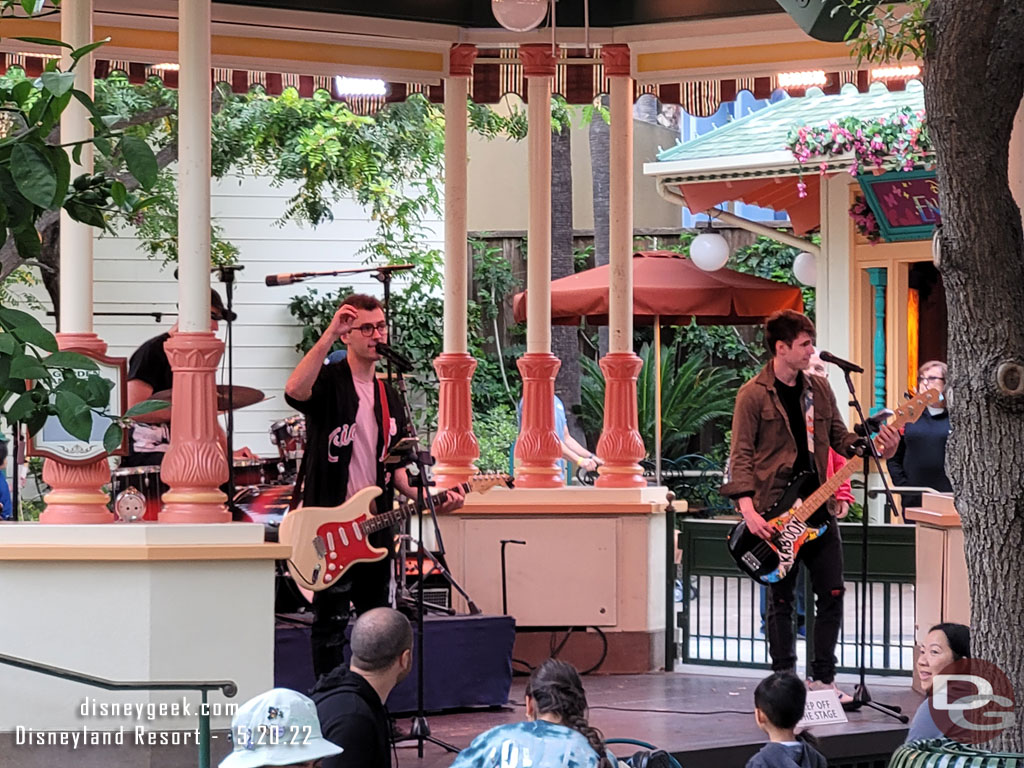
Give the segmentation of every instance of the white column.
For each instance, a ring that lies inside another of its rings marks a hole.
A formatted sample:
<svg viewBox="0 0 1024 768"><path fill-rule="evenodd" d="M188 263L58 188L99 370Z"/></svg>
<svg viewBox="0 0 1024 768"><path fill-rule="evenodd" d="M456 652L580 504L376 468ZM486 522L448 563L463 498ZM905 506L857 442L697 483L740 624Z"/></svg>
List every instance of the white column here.
<svg viewBox="0 0 1024 768"><path fill-rule="evenodd" d="M528 75L528 175L529 197L527 278L527 353L549 353L551 348L550 311L551 252L551 94L552 78L548 76Z"/></svg>
<svg viewBox="0 0 1024 768"><path fill-rule="evenodd" d="M445 118L445 259L444 275L445 293L444 316L444 353L467 353L467 309L468 303L467 234L467 112L468 78L464 76L453 76L446 79L444 100Z"/></svg>
<svg viewBox="0 0 1024 768"><path fill-rule="evenodd" d="M59 331L66 333L93 333L93 227L74 220L62 209L60 215L60 316ZM92 0L74 0L61 6L61 38L77 49L92 42ZM77 99L72 99L61 116L60 135L63 144L91 139L93 134L88 111ZM76 67L75 88L93 97L93 53L81 58ZM82 144L81 164L71 163L71 179L93 171L93 144ZM70 52L65 49L61 63L62 70L68 70L72 64Z"/></svg>
<svg viewBox="0 0 1024 768"><path fill-rule="evenodd" d="M633 233L633 81L629 76L610 76L610 136L609 159L610 166L609 203L609 253L610 275L609 311L609 353L632 352L633 322L633 280L632 269Z"/></svg>
<svg viewBox="0 0 1024 768"><path fill-rule="evenodd" d="M180 0L179 5L179 149L178 172L179 212L179 331L184 332L205 332L210 330L210 229L211 107L210 0Z"/></svg>

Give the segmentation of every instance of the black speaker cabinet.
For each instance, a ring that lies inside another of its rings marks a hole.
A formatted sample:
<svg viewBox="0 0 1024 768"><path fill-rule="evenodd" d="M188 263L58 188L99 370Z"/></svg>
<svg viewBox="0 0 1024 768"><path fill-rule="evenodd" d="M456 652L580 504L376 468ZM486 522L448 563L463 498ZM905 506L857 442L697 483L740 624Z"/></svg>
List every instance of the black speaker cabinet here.
<svg viewBox="0 0 1024 768"><path fill-rule="evenodd" d="M842 0L776 0L779 4L797 23L808 35L816 39L828 42L842 42L851 26L855 22L855 18ZM858 6L866 10L878 3L871 3Z"/></svg>

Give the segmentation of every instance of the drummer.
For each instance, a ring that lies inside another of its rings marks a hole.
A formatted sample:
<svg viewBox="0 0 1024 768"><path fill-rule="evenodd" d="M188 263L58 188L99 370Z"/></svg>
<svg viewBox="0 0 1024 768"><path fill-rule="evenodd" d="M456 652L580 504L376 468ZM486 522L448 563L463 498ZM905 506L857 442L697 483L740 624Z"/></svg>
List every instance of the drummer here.
<svg viewBox="0 0 1024 768"><path fill-rule="evenodd" d="M149 398L156 392L172 389L173 380L172 370L163 345L177 329L176 323L171 329L144 342L132 355L129 362L127 389L127 399L129 408ZM122 460L121 467L160 465L170 444L169 412L165 419L160 412L148 418L150 423L136 422L132 430L131 453ZM226 309L218 292L211 288L211 330L217 332L221 320L236 320L236 314ZM235 458L254 458L252 453L247 447L235 452Z"/></svg>

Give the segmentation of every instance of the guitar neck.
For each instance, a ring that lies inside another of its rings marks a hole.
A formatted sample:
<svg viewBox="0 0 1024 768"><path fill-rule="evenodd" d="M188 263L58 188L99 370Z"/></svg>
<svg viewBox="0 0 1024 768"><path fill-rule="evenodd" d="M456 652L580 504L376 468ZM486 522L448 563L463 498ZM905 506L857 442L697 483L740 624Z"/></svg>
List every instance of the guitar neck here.
<svg viewBox="0 0 1024 768"><path fill-rule="evenodd" d="M801 522L805 522L830 498L837 492L840 486L862 467L862 461L859 457L855 457L850 460L806 499L794 513Z"/></svg>
<svg viewBox="0 0 1024 768"><path fill-rule="evenodd" d="M794 513L801 522L806 522L828 499L834 495L841 485L863 466L863 459L854 456L848 462L806 499ZM893 420L889 425L897 430L908 422L915 421L927 406L939 401L939 392L930 389L919 393L915 398L904 403L895 410Z"/></svg>
<svg viewBox="0 0 1024 768"><path fill-rule="evenodd" d="M418 502L408 501L396 508L387 512L379 514L361 522L361 527L364 532L371 533L391 527L405 520L418 513L421 507ZM465 494L470 490L470 483L465 483L445 490L431 497L438 503L443 503L450 491L459 491Z"/></svg>

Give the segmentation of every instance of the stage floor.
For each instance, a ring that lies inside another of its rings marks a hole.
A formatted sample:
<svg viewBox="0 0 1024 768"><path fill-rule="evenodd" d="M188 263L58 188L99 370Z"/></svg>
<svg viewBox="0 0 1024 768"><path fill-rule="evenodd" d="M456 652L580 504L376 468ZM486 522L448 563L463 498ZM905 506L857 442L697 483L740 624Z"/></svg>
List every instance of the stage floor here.
<svg viewBox="0 0 1024 768"><path fill-rule="evenodd" d="M742 677L730 671L716 674L705 666L698 671L619 676L589 676L583 679L592 710L591 722L609 738L635 738L671 751L686 768L740 768L766 741L753 719L753 690L763 676L744 669ZM887 756L904 738L907 726L870 708L848 714L849 724L814 729L831 764L851 765ZM510 708L430 716L428 720L433 735L460 748L466 747L476 735L494 726L525 719L524 698L525 678L514 679ZM903 707L904 714L912 715L923 698L910 689L910 678L868 678L868 687L874 699ZM448 767L455 758L434 745L426 743L423 760L417 758L415 741L398 747L398 766ZM855 677L841 676L840 684L851 693ZM620 745L616 753L627 756L638 748ZM403 730L408 730L408 718L398 720Z"/></svg>

